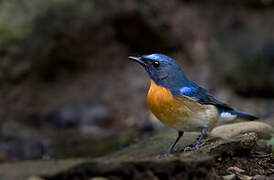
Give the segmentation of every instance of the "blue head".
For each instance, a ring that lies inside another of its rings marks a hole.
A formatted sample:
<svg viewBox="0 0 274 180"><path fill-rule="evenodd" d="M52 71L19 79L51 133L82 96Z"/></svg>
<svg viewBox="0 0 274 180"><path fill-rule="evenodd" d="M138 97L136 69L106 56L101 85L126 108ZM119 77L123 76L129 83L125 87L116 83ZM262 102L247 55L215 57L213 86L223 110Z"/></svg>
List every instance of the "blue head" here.
<svg viewBox="0 0 274 180"><path fill-rule="evenodd" d="M129 59L131 59L137 62L143 66L149 75L152 80L158 85L162 86L171 90L173 94L178 94L175 92L181 88L181 87L186 86L192 84L186 77L182 71L179 65L171 58L162 54L151 54L149 55L145 55L141 57L134 57L130 56Z"/></svg>

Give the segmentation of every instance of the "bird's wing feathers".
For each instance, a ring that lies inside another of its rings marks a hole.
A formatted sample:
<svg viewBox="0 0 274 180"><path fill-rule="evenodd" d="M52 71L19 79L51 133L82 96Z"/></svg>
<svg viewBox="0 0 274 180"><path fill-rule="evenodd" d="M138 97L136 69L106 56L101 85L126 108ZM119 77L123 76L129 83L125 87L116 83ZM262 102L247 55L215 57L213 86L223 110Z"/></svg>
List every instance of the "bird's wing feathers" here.
<svg viewBox="0 0 274 180"><path fill-rule="evenodd" d="M196 87L182 87L180 90L181 95L187 96L190 97L194 99L201 104L211 104L217 106L219 108L223 108L229 110L234 110L230 106L218 100L205 89L198 86Z"/></svg>

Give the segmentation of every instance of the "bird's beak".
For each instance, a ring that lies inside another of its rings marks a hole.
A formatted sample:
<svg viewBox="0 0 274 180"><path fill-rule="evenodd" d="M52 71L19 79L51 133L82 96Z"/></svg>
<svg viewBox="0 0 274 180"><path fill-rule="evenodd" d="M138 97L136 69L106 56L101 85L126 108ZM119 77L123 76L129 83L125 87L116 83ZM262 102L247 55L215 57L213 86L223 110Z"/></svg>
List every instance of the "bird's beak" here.
<svg viewBox="0 0 274 180"><path fill-rule="evenodd" d="M141 59L141 57L137 57L129 56L128 58L137 62L144 67L146 67L146 63L144 63Z"/></svg>

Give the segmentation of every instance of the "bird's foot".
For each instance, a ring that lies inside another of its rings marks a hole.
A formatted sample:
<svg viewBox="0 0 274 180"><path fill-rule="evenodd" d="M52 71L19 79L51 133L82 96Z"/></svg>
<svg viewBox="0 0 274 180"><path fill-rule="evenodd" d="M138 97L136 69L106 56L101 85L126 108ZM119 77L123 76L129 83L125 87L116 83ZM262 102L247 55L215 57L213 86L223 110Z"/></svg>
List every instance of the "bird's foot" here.
<svg viewBox="0 0 274 180"><path fill-rule="evenodd" d="M187 151L193 151L198 149L206 144L205 142L199 142L197 143L193 146L188 146L184 148L185 153Z"/></svg>
<svg viewBox="0 0 274 180"><path fill-rule="evenodd" d="M157 158L165 158L171 156L173 156L176 151L175 149L175 152L173 148L169 148L167 152L163 154L158 155Z"/></svg>
<svg viewBox="0 0 274 180"><path fill-rule="evenodd" d="M171 146L165 154L167 156L168 156L174 153L174 146Z"/></svg>

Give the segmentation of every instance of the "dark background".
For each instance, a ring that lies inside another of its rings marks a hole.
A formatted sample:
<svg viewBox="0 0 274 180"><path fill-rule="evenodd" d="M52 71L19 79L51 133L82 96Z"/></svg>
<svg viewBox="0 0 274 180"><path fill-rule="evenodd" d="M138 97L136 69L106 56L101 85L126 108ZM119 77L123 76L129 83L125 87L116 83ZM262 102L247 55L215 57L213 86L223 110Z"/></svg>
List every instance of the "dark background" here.
<svg viewBox="0 0 274 180"><path fill-rule="evenodd" d="M109 153L141 140L162 129L149 111L146 102L146 93L149 87L149 78L141 67L126 58L130 55L140 55L152 53L163 53L176 59L188 77L209 90L222 100L241 110L261 116L261 120L274 125L274 12L272 0L221 1L211 0L206 1L192 0L161 0L157 1L143 0L89 0L0 0L0 161L19 161L29 159L63 158L88 156L93 157Z"/></svg>

